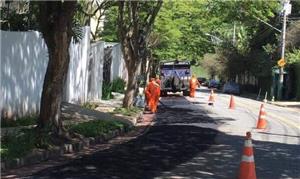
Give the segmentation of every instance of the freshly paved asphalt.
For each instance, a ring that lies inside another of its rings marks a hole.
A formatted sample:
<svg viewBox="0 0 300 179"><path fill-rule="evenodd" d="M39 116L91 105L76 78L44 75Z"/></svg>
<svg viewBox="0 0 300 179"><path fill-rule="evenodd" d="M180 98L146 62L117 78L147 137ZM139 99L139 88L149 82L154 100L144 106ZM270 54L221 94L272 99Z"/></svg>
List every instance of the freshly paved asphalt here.
<svg viewBox="0 0 300 179"><path fill-rule="evenodd" d="M129 141L95 153L81 157L59 166L48 168L28 176L28 178L124 178L133 179L162 178L236 178L242 153L244 138L244 134L248 128L243 126L239 129L229 124L234 124L236 121L235 117L245 116L245 124L252 124L244 113L233 112L229 115L223 115L227 109L222 109L222 105L213 107L207 105L207 93L203 92L193 99L177 96L172 96L164 98L157 114L155 124L150 128L148 132L136 138ZM279 178L300 178L299 164L300 166L299 144L290 144L271 141L253 140L256 170L258 178L274 179Z"/></svg>

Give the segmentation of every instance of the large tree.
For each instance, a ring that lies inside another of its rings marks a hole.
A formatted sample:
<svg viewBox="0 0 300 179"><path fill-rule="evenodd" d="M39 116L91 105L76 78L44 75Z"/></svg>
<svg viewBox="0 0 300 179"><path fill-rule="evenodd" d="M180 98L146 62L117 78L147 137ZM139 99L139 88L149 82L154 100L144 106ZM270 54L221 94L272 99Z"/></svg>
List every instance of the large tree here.
<svg viewBox="0 0 300 179"><path fill-rule="evenodd" d="M121 43L123 55L128 72L128 77L127 86L123 103L123 107L130 108L133 104L133 100L135 92L138 87L137 82L137 78L140 74L141 65L144 57L146 59L146 43L150 33L156 17L159 11L163 1L118 1L118 35Z"/></svg>
<svg viewBox="0 0 300 179"><path fill-rule="evenodd" d="M48 48L49 60L44 80L40 109L40 114L38 124L38 128L40 132L50 129L51 132L59 136L65 136L66 133L63 127L61 117L61 106L63 90L70 59L68 50L71 39L74 33L72 29L72 24L76 6L76 1L38 1L39 13L39 17L38 15L40 30Z"/></svg>

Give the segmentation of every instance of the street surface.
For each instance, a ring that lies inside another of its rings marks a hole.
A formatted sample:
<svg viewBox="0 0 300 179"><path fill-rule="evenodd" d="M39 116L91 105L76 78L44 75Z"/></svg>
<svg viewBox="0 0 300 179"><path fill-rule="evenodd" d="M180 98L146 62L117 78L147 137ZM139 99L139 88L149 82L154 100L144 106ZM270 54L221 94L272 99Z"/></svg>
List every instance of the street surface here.
<svg viewBox="0 0 300 179"><path fill-rule="evenodd" d="M131 140L63 164L45 169L27 176L29 178L127 178L131 179L164 178L211 178L215 179L222 178L237 178L246 132L251 130L254 147L254 154L257 178L264 179L291 178L300 178L300 113L299 109L286 108L265 104L267 115L267 129L255 129L261 102L253 100L235 96L236 110L228 110L230 95L216 93L216 103L211 107L207 103L210 91L204 87L197 91L196 98L183 97L179 95L172 95L162 98L155 121L148 132Z"/></svg>

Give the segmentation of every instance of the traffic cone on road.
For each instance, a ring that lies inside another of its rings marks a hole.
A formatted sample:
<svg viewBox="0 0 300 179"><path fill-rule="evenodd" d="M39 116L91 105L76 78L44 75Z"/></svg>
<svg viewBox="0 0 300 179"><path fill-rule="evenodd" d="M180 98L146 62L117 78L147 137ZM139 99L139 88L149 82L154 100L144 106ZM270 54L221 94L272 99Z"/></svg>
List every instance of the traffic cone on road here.
<svg viewBox="0 0 300 179"><path fill-rule="evenodd" d="M208 100L208 105L213 105L215 101L214 97L214 93L212 89L211 92L211 93Z"/></svg>
<svg viewBox="0 0 300 179"><path fill-rule="evenodd" d="M238 179L256 179L255 163L254 160L253 150L251 138L251 134L252 133L248 132L246 134L246 139L244 145L243 154L240 165L239 174Z"/></svg>
<svg viewBox="0 0 300 179"><path fill-rule="evenodd" d="M235 104L233 95L231 95L229 107L229 109L235 109Z"/></svg>
<svg viewBox="0 0 300 179"><path fill-rule="evenodd" d="M265 129L267 125L266 118L266 112L264 108L264 104L261 104L259 115L258 119L257 128L258 129Z"/></svg>

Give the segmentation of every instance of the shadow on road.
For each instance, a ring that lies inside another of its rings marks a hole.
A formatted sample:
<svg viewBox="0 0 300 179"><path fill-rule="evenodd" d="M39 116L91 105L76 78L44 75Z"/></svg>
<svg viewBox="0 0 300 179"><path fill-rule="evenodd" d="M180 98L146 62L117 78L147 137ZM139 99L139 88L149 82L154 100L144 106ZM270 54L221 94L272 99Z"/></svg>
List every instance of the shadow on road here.
<svg viewBox="0 0 300 179"><path fill-rule="evenodd" d="M182 97L175 105L173 99L178 97L172 97L164 101L166 106L160 108L157 114L156 124L150 128L148 132L129 141L78 159L72 161L63 165L46 169L34 174L32 177L55 178L126 178L130 179L163 178L170 178L178 176L185 178L236 178L244 144L244 137L226 134L212 129L188 125L194 123L209 123L220 125L228 120L233 120L226 118L219 118L217 119L208 117L208 111L200 108L196 110L190 107L191 103ZM254 152L257 175L258 178L300 178L300 173L299 171L300 165L299 145L291 145L271 142L253 141L254 145ZM175 106L178 104L187 108Z"/></svg>

